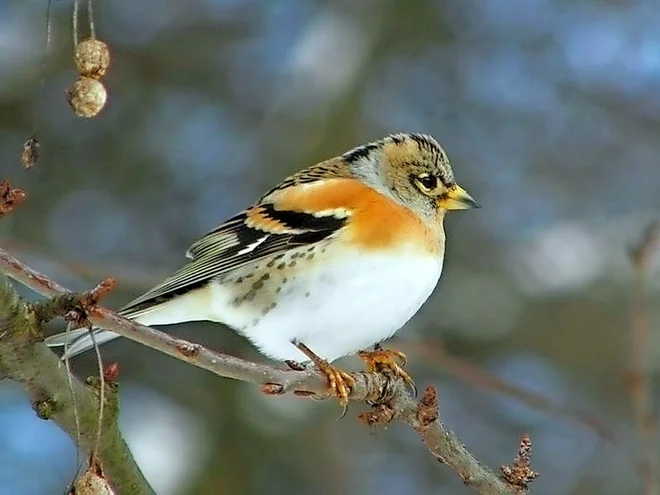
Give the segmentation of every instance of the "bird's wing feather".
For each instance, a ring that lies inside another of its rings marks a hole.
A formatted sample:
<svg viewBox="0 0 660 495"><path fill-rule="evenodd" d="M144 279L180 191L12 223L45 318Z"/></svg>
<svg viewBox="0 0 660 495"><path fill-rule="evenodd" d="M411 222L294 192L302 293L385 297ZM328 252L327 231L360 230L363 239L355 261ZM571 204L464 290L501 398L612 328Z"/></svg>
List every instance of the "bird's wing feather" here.
<svg viewBox="0 0 660 495"><path fill-rule="evenodd" d="M346 225L347 217L346 212L330 211L315 213L303 211L295 211L290 208L278 209L279 200L287 195L280 191L276 197L267 197L260 203L238 214L204 236L190 247L186 255L192 260L163 282L124 307L121 312L127 315L133 315L166 299L189 291L225 273L296 247L316 244L340 231ZM303 185L296 185L289 188L306 187Z"/></svg>

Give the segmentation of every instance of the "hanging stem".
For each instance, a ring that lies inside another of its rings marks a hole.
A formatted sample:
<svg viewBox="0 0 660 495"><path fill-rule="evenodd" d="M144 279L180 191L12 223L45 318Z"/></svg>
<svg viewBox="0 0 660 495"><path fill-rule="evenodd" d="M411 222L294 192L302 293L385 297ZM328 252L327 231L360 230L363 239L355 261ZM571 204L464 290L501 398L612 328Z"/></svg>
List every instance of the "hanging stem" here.
<svg viewBox="0 0 660 495"><path fill-rule="evenodd" d="M95 28L93 10L93 0L88 0L88 5L87 12L89 27L89 33L91 38L96 38L95 33Z"/></svg>

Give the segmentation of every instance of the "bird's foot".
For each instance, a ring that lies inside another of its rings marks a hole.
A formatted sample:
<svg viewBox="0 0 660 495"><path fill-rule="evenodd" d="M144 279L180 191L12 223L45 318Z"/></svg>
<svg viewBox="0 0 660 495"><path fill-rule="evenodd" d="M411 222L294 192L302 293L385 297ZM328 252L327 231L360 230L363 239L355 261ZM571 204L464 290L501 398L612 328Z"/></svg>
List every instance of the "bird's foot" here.
<svg viewBox="0 0 660 495"><path fill-rule="evenodd" d="M304 344L295 341L294 345L310 359L321 373L327 378L331 395L337 398L344 409L345 414L350 394L356 383L352 375L334 366L314 353Z"/></svg>
<svg viewBox="0 0 660 495"><path fill-rule="evenodd" d="M417 395L417 390L414 382L412 378L403 368L406 364L407 360L406 356L402 352L391 350L382 349L377 345L373 351L359 351L358 356L366 363L367 371L382 373L386 375L401 378L410 388L414 395Z"/></svg>

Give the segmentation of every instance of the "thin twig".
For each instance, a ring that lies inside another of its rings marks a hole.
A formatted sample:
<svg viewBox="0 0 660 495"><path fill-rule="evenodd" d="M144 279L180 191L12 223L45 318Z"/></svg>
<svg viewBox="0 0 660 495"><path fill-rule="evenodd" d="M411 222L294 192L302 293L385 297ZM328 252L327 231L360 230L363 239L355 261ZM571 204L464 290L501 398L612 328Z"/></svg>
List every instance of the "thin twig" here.
<svg viewBox="0 0 660 495"><path fill-rule="evenodd" d="M392 393L392 400L376 406L372 412L361 415L361 419L369 425L382 424L387 424L394 420L400 420L412 427L420 436L423 442L429 451L439 462L452 468L461 478L466 485L483 494L519 494L520 490L507 481L501 479L470 454L454 433L446 428L439 418L437 394L436 388L430 385L425 388L422 399L418 402L411 397L404 383L397 382L398 386ZM496 475L497 483L492 477ZM448 450L447 445L453 446Z"/></svg>
<svg viewBox="0 0 660 495"><path fill-rule="evenodd" d="M169 335L128 320L113 312L101 307L87 307L88 318L95 326L113 331L133 340L221 376L259 384L264 392L275 394L291 393L302 395L328 396L327 381L313 370L295 371L252 362L208 350L200 345L173 338ZM459 473L467 485L483 494L495 495L514 493L511 487L501 480L496 473L483 465L469 452L455 434L436 418L428 422L428 415L420 416L419 405L406 384L399 380L394 381L379 373L360 372L353 374L356 384L349 397L353 401L377 401L376 411L388 409L393 412L389 419L397 419L411 426L420 433L428 449L436 458L441 459ZM0 271L47 297L71 299L72 294L63 287L23 264L17 259L0 249ZM389 399L384 403L384 394Z"/></svg>
<svg viewBox="0 0 660 495"><path fill-rule="evenodd" d="M601 436L609 440L615 440L615 434L612 429L597 418L583 411L563 406L540 394L520 387L483 370L471 363L446 351L441 343L429 342L418 343L406 341L401 341L400 346L406 355L416 357L430 363L457 378L475 387L507 396L538 410L545 411L575 421L595 431Z"/></svg>
<svg viewBox="0 0 660 495"><path fill-rule="evenodd" d="M649 377L649 361L650 337L647 313L645 305L645 298L646 280L654 252L660 244L660 222L654 222L648 227L639 243L631 250L630 255L636 274L636 286L633 300L632 323L631 329L632 339L632 351L630 381L630 390L633 409L640 448L641 466L644 490L645 495L655 495L659 494L658 479L658 473L656 421L653 409L652 389Z"/></svg>

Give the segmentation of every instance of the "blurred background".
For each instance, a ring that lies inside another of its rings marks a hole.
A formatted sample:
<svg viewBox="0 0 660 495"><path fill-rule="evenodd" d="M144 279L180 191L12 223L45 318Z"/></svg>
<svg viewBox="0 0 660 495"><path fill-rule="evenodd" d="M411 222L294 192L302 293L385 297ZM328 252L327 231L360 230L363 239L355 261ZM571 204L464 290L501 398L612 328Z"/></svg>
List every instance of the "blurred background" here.
<svg viewBox="0 0 660 495"><path fill-rule="evenodd" d="M106 304L120 306L180 266L188 244L246 205L291 172L397 130L431 133L446 147L458 179L483 206L482 210L452 214L447 222L448 256L441 284L430 301L390 345L408 353L410 370L421 389L430 382L440 389L440 415L475 455L494 468L512 461L521 433L530 432L534 447L533 467L542 474L533 486L533 494L614 494L643 492L627 374L630 364L631 321L635 276L627 252L660 211L660 10L652 0L516 0L481 2L476 0L366 0L277 2L265 0L97 0L94 5L97 35L112 47L112 66L105 80L109 93L108 107L93 121L75 118L65 99L65 90L74 80L70 0L53 1L51 51L43 71L46 1L4 0L0 5L0 174L28 192L28 201L0 223L0 245L69 288L83 291L109 275L120 282ZM222 379L125 340L103 347L104 360L120 363L121 425L138 461L159 494L468 494L455 473L432 459L412 429L399 425L372 431L354 419L361 408L355 404L341 421L336 403L261 396L256 386ZM18 386L0 382L0 493L31 495L63 493L75 471L76 447L54 424L38 420ZM244 358L264 360L248 343L222 326L199 323L170 327L171 333ZM648 310L652 328L649 376L654 381L660 365L660 264L657 259L648 271ZM537 408L487 384L480 373L546 399L553 407ZM40 162L28 172L19 165L21 145L35 131L42 145ZM83 378L96 372L93 354L74 359L74 371ZM346 367L359 367L355 359L345 359Z"/></svg>

